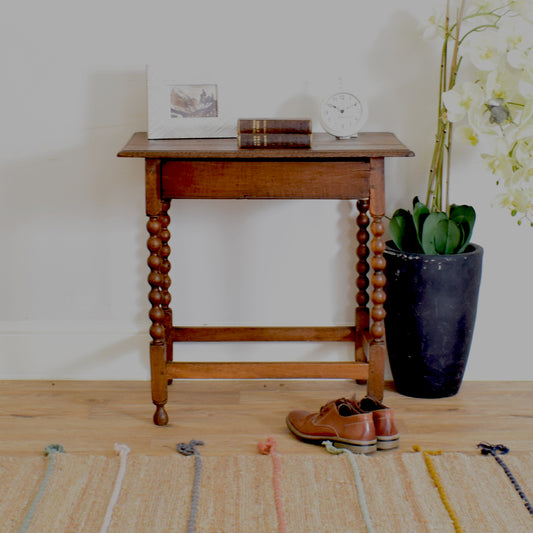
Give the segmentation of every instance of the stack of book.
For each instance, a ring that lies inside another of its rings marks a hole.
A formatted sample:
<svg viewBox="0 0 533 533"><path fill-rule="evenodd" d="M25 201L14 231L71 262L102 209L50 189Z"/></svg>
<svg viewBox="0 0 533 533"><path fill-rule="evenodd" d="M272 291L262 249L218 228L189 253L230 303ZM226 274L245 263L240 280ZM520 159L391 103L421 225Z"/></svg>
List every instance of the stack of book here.
<svg viewBox="0 0 533 533"><path fill-rule="evenodd" d="M237 124L238 148L257 148L261 149L270 148L276 149L285 148L295 149L296 148L310 148L312 140L312 121L309 119L239 119Z"/></svg>

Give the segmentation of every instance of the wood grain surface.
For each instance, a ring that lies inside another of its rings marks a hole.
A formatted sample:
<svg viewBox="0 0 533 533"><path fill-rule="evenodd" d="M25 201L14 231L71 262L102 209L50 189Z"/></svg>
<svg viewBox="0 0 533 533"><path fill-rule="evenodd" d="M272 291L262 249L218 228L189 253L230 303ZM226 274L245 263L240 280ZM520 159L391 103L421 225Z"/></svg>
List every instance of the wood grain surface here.
<svg viewBox="0 0 533 533"><path fill-rule="evenodd" d="M257 442L273 436L281 453L324 453L322 447L301 442L292 436L285 425L285 416L292 409L318 410L328 400L357 393L361 397L367 388L347 380L229 380L176 380L169 388L168 410L170 418L169 426L159 427L152 423L153 406L150 400L150 382L98 381L0 381L0 455L24 455L41 453L48 443L62 443L68 452L113 455L114 442L126 443L135 454L162 455L176 453L176 443L195 439L203 440L202 455L257 454ZM394 409L401 436L401 444L397 451L377 452L392 453L411 451L414 444L429 450L457 451L477 454L476 444L481 441L507 444L513 453L533 451L533 382L465 382L459 394L451 398L431 400L410 398L396 394L389 383L385 392L385 403Z"/></svg>

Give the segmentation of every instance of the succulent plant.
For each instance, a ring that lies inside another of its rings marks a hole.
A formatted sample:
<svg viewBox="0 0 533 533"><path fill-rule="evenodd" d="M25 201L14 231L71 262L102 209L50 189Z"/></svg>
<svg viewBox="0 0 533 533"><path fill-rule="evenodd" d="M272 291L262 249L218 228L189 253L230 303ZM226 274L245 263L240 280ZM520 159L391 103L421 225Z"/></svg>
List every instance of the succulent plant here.
<svg viewBox="0 0 533 533"><path fill-rule="evenodd" d="M401 251L431 255L456 254L464 252L470 241L476 217L473 207L466 205L451 205L449 216L445 212L435 211L431 212L429 208L416 197L413 200L413 213L405 209L397 209L389 222L389 231L394 242Z"/></svg>

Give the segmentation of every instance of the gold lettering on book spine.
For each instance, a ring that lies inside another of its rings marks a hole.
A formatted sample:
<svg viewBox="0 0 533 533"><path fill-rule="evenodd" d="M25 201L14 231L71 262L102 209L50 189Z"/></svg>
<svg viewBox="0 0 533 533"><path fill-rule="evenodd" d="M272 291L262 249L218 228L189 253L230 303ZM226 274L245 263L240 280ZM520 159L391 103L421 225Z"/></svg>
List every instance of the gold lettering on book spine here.
<svg viewBox="0 0 533 533"><path fill-rule="evenodd" d="M253 119L252 124L252 133L257 134L263 133L267 133L268 121L265 119L261 120L257 119Z"/></svg>
<svg viewBox="0 0 533 533"><path fill-rule="evenodd" d="M265 134L259 134L255 135L255 133L252 138L252 142L253 146L258 147L266 147L268 144L268 136Z"/></svg>

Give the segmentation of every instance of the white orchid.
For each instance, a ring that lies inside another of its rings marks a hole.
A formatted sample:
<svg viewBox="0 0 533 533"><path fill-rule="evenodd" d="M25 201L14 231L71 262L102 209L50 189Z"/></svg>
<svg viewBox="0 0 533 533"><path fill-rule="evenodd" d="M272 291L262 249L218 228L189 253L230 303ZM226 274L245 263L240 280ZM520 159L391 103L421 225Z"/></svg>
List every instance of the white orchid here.
<svg viewBox="0 0 533 533"><path fill-rule="evenodd" d="M515 216L520 213L531 213L533 210L533 187L521 185L521 186L507 186L504 191L497 196L497 205L509 210L513 216ZM521 224L521 218L518 219L518 224Z"/></svg>
<svg viewBox="0 0 533 533"><path fill-rule="evenodd" d="M478 132L469 126L462 126L456 133L462 141L470 144L473 146L477 146L480 140Z"/></svg>
<svg viewBox="0 0 533 533"><path fill-rule="evenodd" d="M443 102L447 112L447 119L452 122L458 122L467 116L472 110L476 110L480 108L485 100L485 96L478 84L471 82L466 82L460 85L457 85L452 89L443 94Z"/></svg>
<svg viewBox="0 0 533 533"><path fill-rule="evenodd" d="M476 68L481 71L492 71L498 67L501 54L501 48L494 30L489 30L472 34L470 39L465 43L464 54Z"/></svg>
<svg viewBox="0 0 533 533"><path fill-rule="evenodd" d="M516 147L513 154L516 161L520 166L526 173L524 176L528 179L533 171L533 136L528 138L522 138L516 143Z"/></svg>
<svg viewBox="0 0 533 533"><path fill-rule="evenodd" d="M508 52L515 51L527 51L533 44L533 35L531 31L531 22L528 21L521 17L514 17L509 19L504 19L501 25L500 31L498 32L502 47Z"/></svg>
<svg viewBox="0 0 533 533"><path fill-rule="evenodd" d="M493 144L490 153L486 153L482 154L482 158L486 161L487 167L494 175L498 176L502 175L507 176L512 176L514 172L512 160L509 156L510 150L506 140L499 137Z"/></svg>
<svg viewBox="0 0 533 533"><path fill-rule="evenodd" d="M533 0L462 0L451 2L447 0L448 19L434 15L431 20L443 38L443 50L441 71L440 114L436 145L429 181L427 202L441 194L444 154L450 154L452 124L456 124L460 139L474 146L484 145L482 157L501 189L497 205L508 208L514 216L519 214L519 222L526 217L533 226ZM459 74L460 66L467 75L464 80ZM443 205L440 197L437 202L433 199L433 204ZM446 169L449 177L450 164L448 160ZM463 64L470 65L463 69Z"/></svg>

